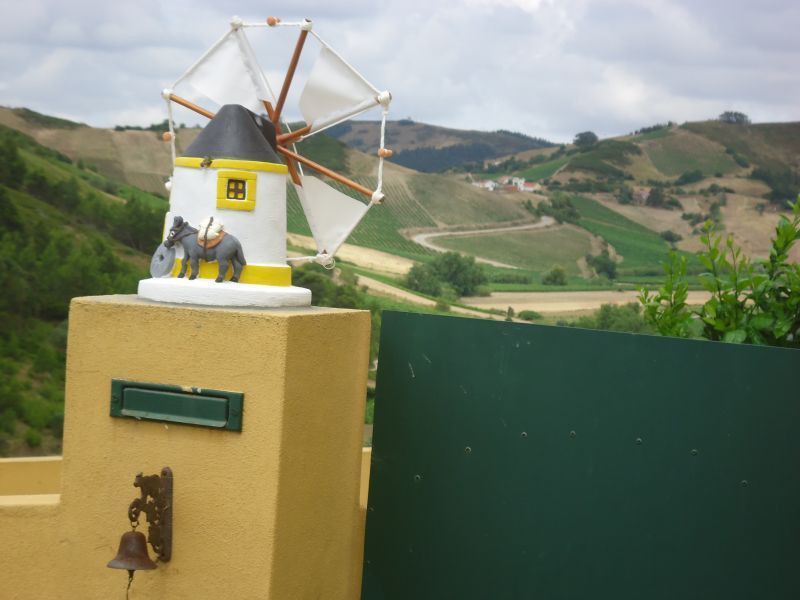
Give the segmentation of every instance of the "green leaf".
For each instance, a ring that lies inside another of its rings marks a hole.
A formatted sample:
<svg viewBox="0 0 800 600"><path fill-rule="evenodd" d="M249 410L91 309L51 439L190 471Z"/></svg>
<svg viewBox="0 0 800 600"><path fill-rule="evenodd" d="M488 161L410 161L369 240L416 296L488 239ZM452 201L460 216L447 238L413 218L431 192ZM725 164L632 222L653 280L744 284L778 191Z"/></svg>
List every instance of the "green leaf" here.
<svg viewBox="0 0 800 600"><path fill-rule="evenodd" d="M754 329L758 330L762 330L769 329L773 324L774 318L768 315L764 314L760 314L753 317L750 321L750 326Z"/></svg>
<svg viewBox="0 0 800 600"><path fill-rule="evenodd" d="M776 338L780 338L784 337L788 333L791 328L791 322L787 319L781 319L776 322L773 332Z"/></svg>
<svg viewBox="0 0 800 600"><path fill-rule="evenodd" d="M746 331L739 329L729 331L723 336L723 341L730 343L742 343L746 340L747 336Z"/></svg>

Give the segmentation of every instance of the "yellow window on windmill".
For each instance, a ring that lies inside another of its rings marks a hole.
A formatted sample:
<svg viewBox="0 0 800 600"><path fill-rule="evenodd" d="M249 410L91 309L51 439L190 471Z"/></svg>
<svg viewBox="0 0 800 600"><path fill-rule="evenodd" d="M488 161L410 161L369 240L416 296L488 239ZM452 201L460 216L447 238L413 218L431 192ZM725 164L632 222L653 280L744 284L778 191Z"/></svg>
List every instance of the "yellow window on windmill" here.
<svg viewBox="0 0 800 600"><path fill-rule="evenodd" d="M237 171L227 170L218 172L217 195L217 209L252 211L255 207L257 178L255 173L244 171Z"/></svg>

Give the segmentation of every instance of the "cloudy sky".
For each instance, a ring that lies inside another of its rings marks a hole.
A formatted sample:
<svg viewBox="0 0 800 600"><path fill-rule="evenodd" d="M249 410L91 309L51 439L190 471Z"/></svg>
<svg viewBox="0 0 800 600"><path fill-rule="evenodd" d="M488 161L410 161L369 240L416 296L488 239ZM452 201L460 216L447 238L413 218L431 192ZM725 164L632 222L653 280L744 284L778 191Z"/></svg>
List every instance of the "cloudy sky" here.
<svg viewBox="0 0 800 600"><path fill-rule="evenodd" d="M183 0L139 0L135 2L80 0L0 0L0 105L21 106L99 126L152 123L165 117L160 90L170 85L200 54L227 30L229 18L236 13L247 21L262 21L271 13L289 20L312 17L316 31L378 87L393 91L392 118L408 118L452 127L482 129L509 129L558 141L570 140L576 131L591 130L603 136L621 134L656 122L696 120L713 117L728 108L745 112L755 121L800 120L800 2L796 0L377 0L302 0L291 2ZM277 81L288 62L297 30L282 28L248 30L263 68ZM298 78L307 70L316 52L309 52ZM175 119L194 123L192 113L180 113Z"/></svg>

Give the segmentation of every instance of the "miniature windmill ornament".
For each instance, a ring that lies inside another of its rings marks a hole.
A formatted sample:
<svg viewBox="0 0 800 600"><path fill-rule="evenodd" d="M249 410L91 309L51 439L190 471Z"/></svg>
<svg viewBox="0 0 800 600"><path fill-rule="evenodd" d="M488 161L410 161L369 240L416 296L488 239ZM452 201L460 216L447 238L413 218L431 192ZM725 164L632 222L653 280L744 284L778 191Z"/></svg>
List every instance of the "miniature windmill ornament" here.
<svg viewBox="0 0 800 600"><path fill-rule="evenodd" d="M372 206L383 201L383 165L392 152L385 147L385 130L391 94L372 85L313 30L311 20L285 23L273 16L264 23L247 23L234 16L229 30L172 85L161 93L167 102L169 130L163 138L170 143L174 168L169 183L170 205L164 224L165 242L156 250L151 266L152 278L140 282L138 295L159 301L236 306L301 306L310 304L310 291L292 286L289 262L314 261L331 268L335 253ZM381 112L380 141L377 160L377 185L373 190L301 155L302 140L377 107ZM244 30L259 28L275 29L288 27L300 30L286 73L277 97L259 64ZM286 256L286 174L295 188L316 244L316 255L291 259ZM321 48L299 97L299 109L306 124L293 132L282 119L288 93L309 35ZM197 138L178 157L173 116L173 102L211 119ZM318 177L304 173L303 166L358 193L364 201L346 195ZM221 106L215 114L190 99L199 94Z"/></svg>

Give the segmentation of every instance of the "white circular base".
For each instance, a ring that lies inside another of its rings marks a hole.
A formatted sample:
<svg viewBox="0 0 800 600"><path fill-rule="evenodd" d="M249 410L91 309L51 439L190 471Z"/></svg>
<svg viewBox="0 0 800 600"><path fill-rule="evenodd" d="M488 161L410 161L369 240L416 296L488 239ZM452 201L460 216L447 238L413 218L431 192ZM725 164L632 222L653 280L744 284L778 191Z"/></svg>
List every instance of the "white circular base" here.
<svg viewBox="0 0 800 600"><path fill-rule="evenodd" d="M194 280L168 277L146 279L139 282L138 293L140 297L161 302L215 306L238 307L294 307L309 306L311 302L311 290L293 286L274 286L227 282L218 283L212 280L199 278Z"/></svg>

